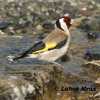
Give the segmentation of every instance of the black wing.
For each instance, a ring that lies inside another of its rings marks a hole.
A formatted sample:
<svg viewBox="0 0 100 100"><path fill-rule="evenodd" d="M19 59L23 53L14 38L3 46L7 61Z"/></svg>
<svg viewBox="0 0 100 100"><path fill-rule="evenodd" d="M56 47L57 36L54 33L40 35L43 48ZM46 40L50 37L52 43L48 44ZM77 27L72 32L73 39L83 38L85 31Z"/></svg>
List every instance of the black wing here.
<svg viewBox="0 0 100 100"><path fill-rule="evenodd" d="M42 50L41 49L45 48L45 42L44 44L41 40L41 42L39 42L33 46L28 50L24 52L13 58L13 60L15 60L26 57L28 53L29 54L32 54L30 53L34 52L38 50Z"/></svg>
<svg viewBox="0 0 100 100"><path fill-rule="evenodd" d="M58 44L57 45L54 49L58 49L64 46L67 42L67 37L66 39L62 41Z"/></svg>
<svg viewBox="0 0 100 100"><path fill-rule="evenodd" d="M42 41L36 44L28 50L28 53L31 54L31 53L45 48L45 43L43 43Z"/></svg>
<svg viewBox="0 0 100 100"><path fill-rule="evenodd" d="M64 46L67 42L67 37L66 39L57 44L54 48L48 50L56 49L59 49Z"/></svg>

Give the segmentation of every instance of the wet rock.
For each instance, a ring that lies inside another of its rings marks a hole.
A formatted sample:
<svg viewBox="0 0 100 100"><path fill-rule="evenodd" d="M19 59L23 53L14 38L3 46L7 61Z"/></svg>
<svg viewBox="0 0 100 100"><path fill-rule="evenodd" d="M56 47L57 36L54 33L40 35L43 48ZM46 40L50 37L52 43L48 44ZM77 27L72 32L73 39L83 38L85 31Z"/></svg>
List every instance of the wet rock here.
<svg viewBox="0 0 100 100"><path fill-rule="evenodd" d="M43 21L43 26L42 24L43 28L48 29L52 28L54 26L50 23L52 22L49 22L45 21L44 23Z"/></svg>
<svg viewBox="0 0 100 100"><path fill-rule="evenodd" d="M70 92L67 91L63 92L62 90L60 94L58 91L56 98L58 100L75 100L73 99L77 100L75 96L74 98L74 94Z"/></svg>
<svg viewBox="0 0 100 100"><path fill-rule="evenodd" d="M6 22L7 21L13 22L14 25L13 26L14 28L19 27L17 28L22 28L26 29L30 27L33 27L39 25L44 25L42 26L46 29L52 29L54 25L52 25L52 23L54 24L56 19L58 19L60 17L65 16L63 15L68 14L73 18L75 18L75 15L79 16L80 19L81 17L85 16L92 18L90 16L94 14L94 12L90 9L94 9L96 7L94 7L95 2L93 3L92 1L87 3L84 1L78 1L79 3L79 7L75 5L77 4L75 0L71 1L63 1L65 2L57 1L53 1L53 3L48 0L44 2L41 2L41 0L36 1L32 0L28 1L29 0L22 1L24 0L20 1L18 0L15 2L10 2L4 1L6 2L1 1L2 5L0 8L0 11L3 13L0 18L0 19L4 21L6 18ZM84 23L81 23L80 27L84 29L89 30L90 26L91 28L91 22L90 24L86 22L87 23L82 22ZM56 8L59 6L59 7L57 10ZM80 8L81 7L81 12L79 8ZM95 17L94 20L97 20ZM45 7L43 6L44 4L45 6ZM82 6L85 5L87 6ZM5 27L4 25L3 27ZM95 25L94 27L96 27ZM81 16L80 15L81 13ZM47 22L44 22L45 21ZM15 24L16 23L18 24Z"/></svg>
<svg viewBox="0 0 100 100"><path fill-rule="evenodd" d="M7 28L7 27L9 23L7 22L0 22L0 29L4 29Z"/></svg>
<svg viewBox="0 0 100 100"><path fill-rule="evenodd" d="M100 97L98 96L93 99L95 100L100 100Z"/></svg>
<svg viewBox="0 0 100 100"><path fill-rule="evenodd" d="M95 95L96 91L87 91L83 92L80 96L79 94L77 100L95 100L94 97L94 93Z"/></svg>
<svg viewBox="0 0 100 100"><path fill-rule="evenodd" d="M15 32L8 32L7 35L15 35Z"/></svg>
<svg viewBox="0 0 100 100"><path fill-rule="evenodd" d="M83 80L80 76L82 75L84 75L85 77L86 73L84 72L80 72L80 75L79 77L78 75L72 75L71 73L67 73L66 76L66 83L72 85L73 83L73 87L75 85L86 83L85 84L87 83L88 85L89 81L89 80L83 78Z"/></svg>
<svg viewBox="0 0 100 100"><path fill-rule="evenodd" d="M99 91L96 95L95 93L94 100L100 100L100 93Z"/></svg>
<svg viewBox="0 0 100 100"><path fill-rule="evenodd" d="M80 13L82 16L86 16L86 17L94 15L93 14L93 12L89 10L81 10Z"/></svg>
<svg viewBox="0 0 100 100"><path fill-rule="evenodd" d="M34 97L34 100L40 100L39 98L45 94L45 95L49 95L48 93L52 94L53 96L52 92L53 94L57 85L56 82L58 80L59 80L59 76L61 72L61 70L59 66L57 66L50 64L49 64L42 66L38 66L32 70L29 69L20 71L17 70L17 71L13 69L9 69L10 73L9 72L4 75L3 73L0 77L0 100L16 100L14 99L20 100L24 100L22 99L29 100L33 100ZM51 96L47 96L52 100L55 98ZM44 98L46 98L45 96ZM58 79L57 78L58 76Z"/></svg>
<svg viewBox="0 0 100 100"><path fill-rule="evenodd" d="M98 37L96 32L90 32L88 33L87 34L87 38L90 39L96 39Z"/></svg>
<svg viewBox="0 0 100 100"><path fill-rule="evenodd" d="M94 17L93 16L92 20L90 20L89 19L88 24L92 30L99 30L100 21L100 17L98 16Z"/></svg>
<svg viewBox="0 0 100 100"><path fill-rule="evenodd" d="M100 84L100 78L99 78L93 83Z"/></svg>
<svg viewBox="0 0 100 100"><path fill-rule="evenodd" d="M43 27L41 25L37 25L36 28L38 30L43 30Z"/></svg>
<svg viewBox="0 0 100 100"><path fill-rule="evenodd" d="M67 55L63 55L65 56L62 56L60 60L63 62L65 62L70 61L70 57Z"/></svg>
<svg viewBox="0 0 100 100"><path fill-rule="evenodd" d="M90 70L87 72L91 74L92 72L96 74L94 75L99 74L100 74L100 60L95 60L93 61L84 63L82 66L82 67L87 68Z"/></svg>
<svg viewBox="0 0 100 100"><path fill-rule="evenodd" d="M1 29L0 32L1 35L5 34Z"/></svg>
<svg viewBox="0 0 100 100"><path fill-rule="evenodd" d="M47 10L47 8L46 7L42 7L41 10L42 12L46 12Z"/></svg>
<svg viewBox="0 0 100 100"><path fill-rule="evenodd" d="M94 60L100 60L100 54L93 53L89 52L88 52L84 55L84 59L91 61Z"/></svg>
<svg viewBox="0 0 100 100"><path fill-rule="evenodd" d="M84 30L85 31L90 31L91 29L87 22L89 21L89 20L85 18L86 19L81 19L81 23L76 27L79 28L80 28Z"/></svg>
<svg viewBox="0 0 100 100"><path fill-rule="evenodd" d="M28 93L31 94L33 93L33 96L35 94L35 90L34 86L30 83L27 82L27 81L19 79L17 76L11 75L10 76L6 77L8 76L2 76L2 78L0 80L0 86L1 90L0 94L3 94L1 95L0 96L0 100L15 100L16 99L21 100L26 97L26 96Z"/></svg>
<svg viewBox="0 0 100 100"><path fill-rule="evenodd" d="M6 35L16 35L16 32L14 28L15 27L9 26L4 30Z"/></svg>
<svg viewBox="0 0 100 100"><path fill-rule="evenodd" d="M95 30L99 30L100 21L100 17L99 16L93 17L95 16L91 17L92 16L85 18L81 21L81 24L77 27L83 29L87 31Z"/></svg>
<svg viewBox="0 0 100 100"><path fill-rule="evenodd" d="M26 17L27 21L28 21L32 23L33 23L33 16L29 15L27 16Z"/></svg>

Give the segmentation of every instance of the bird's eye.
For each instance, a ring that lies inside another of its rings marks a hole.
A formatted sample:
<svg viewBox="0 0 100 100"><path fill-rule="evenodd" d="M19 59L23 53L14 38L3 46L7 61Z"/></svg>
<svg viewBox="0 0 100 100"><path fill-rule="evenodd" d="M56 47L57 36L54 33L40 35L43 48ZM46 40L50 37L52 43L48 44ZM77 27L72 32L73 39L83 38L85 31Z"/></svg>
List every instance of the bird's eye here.
<svg viewBox="0 0 100 100"><path fill-rule="evenodd" d="M65 20L64 22L69 24L70 23L70 19Z"/></svg>

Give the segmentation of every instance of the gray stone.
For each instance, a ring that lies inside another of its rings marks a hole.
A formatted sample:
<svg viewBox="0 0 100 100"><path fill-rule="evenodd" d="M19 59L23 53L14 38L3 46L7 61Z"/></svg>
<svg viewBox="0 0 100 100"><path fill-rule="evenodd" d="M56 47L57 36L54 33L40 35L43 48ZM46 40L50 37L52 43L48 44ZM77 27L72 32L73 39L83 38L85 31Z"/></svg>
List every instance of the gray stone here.
<svg viewBox="0 0 100 100"><path fill-rule="evenodd" d="M35 96L40 95L42 96L44 93L44 91L50 92L49 89L51 88L54 90L51 92L55 91L56 85L57 87L56 81L59 79L53 79L59 76L56 76L61 73L61 68L60 70L59 66L51 65L53 64L47 64L49 65L40 66L36 66L36 68L32 70L23 71L19 70L21 71L13 71L10 73L8 73L0 75L0 100L28 100L26 99L31 100L36 100ZM49 85L51 86L52 83L53 87L48 87L50 86ZM54 74L57 74L55 77ZM54 84L55 82L55 86Z"/></svg>

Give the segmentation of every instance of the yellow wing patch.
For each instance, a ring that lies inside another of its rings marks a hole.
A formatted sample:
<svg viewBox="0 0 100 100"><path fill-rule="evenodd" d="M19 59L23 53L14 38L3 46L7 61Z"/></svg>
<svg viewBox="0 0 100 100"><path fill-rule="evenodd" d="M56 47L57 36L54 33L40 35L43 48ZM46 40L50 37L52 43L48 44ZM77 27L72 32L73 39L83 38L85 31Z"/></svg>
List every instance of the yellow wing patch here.
<svg viewBox="0 0 100 100"><path fill-rule="evenodd" d="M46 44L46 48L50 49L55 47L57 45L56 42L51 42L53 43Z"/></svg>
<svg viewBox="0 0 100 100"><path fill-rule="evenodd" d="M52 49L53 48L57 45L56 42L51 42L53 43L46 44L45 48L37 51L31 53L39 53L49 50L47 49Z"/></svg>

